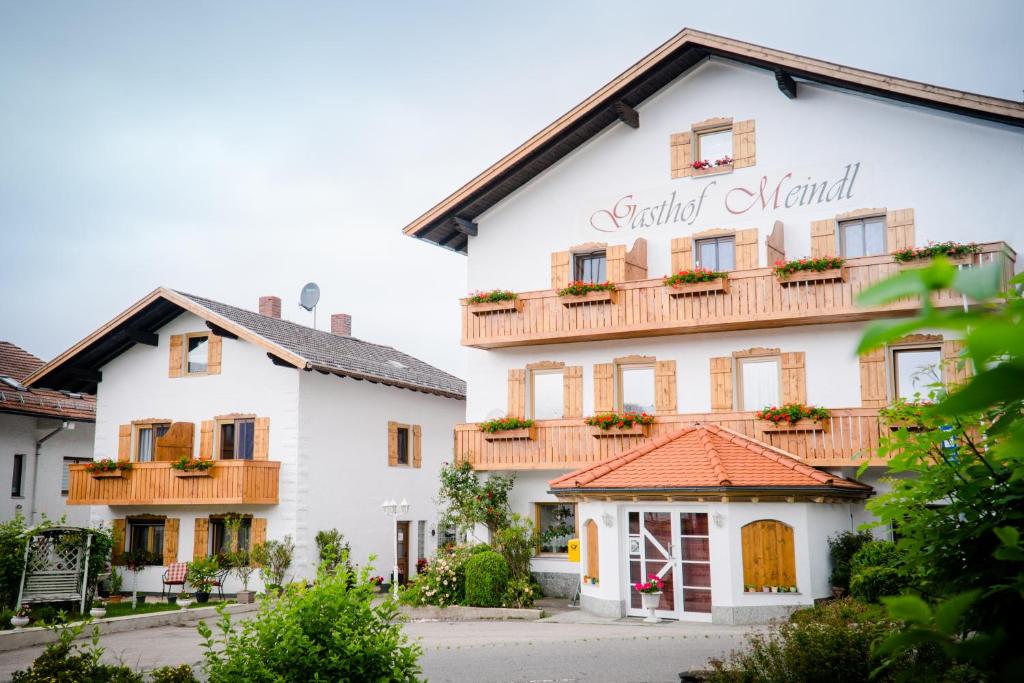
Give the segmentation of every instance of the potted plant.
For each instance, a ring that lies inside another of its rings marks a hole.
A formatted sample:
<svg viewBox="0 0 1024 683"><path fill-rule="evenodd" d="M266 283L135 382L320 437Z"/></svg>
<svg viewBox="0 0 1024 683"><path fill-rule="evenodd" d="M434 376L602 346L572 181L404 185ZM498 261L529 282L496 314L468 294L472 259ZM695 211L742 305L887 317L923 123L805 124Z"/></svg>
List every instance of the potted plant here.
<svg viewBox="0 0 1024 683"><path fill-rule="evenodd" d="M20 630L29 624L30 620L29 613L30 615L30 606L27 604L23 604L19 609L15 611L14 615L11 619L11 623L15 630Z"/></svg>
<svg viewBox="0 0 1024 683"><path fill-rule="evenodd" d="M514 417L506 417L486 421L479 424L479 429L485 434L484 438L488 441L511 440L534 440L536 436L536 428L533 420Z"/></svg>
<svg viewBox="0 0 1024 683"><path fill-rule="evenodd" d="M826 408L798 403L788 403L781 406L767 406L756 413L755 417L767 423L762 429L766 432L795 431L828 431L830 411Z"/></svg>
<svg viewBox="0 0 1024 683"><path fill-rule="evenodd" d="M175 605L177 602L178 596L172 593L169 593L167 597L167 604L171 605Z"/></svg>
<svg viewBox="0 0 1024 683"><path fill-rule="evenodd" d="M633 587L640 594L643 609L648 610L649 616L644 619L644 623L654 624L660 623L660 619L655 613L661 598L665 582L654 574L648 576L648 581L635 583Z"/></svg>
<svg viewBox="0 0 1024 683"><path fill-rule="evenodd" d="M620 435L645 435L647 429L654 421L654 416L646 413L629 411L621 413L603 413L587 417L584 422L592 428L592 435L598 437Z"/></svg>
<svg viewBox="0 0 1024 683"><path fill-rule="evenodd" d="M375 591L378 593L385 593L384 584L384 580L385 581L383 576L375 576L370 578L370 582L374 587Z"/></svg>
<svg viewBox="0 0 1024 683"><path fill-rule="evenodd" d="M770 591L770 587L768 586L762 586L761 591L764 593L769 593Z"/></svg>
<svg viewBox="0 0 1024 683"><path fill-rule="evenodd" d="M719 292L725 293L729 291L728 282L728 272L716 271L699 267L691 270L682 270L672 275L663 277L663 284L670 289L669 296L678 296L692 294L705 294Z"/></svg>
<svg viewBox="0 0 1024 683"><path fill-rule="evenodd" d="M744 592L755 592L756 588L756 586L749 584L748 584L744 586Z"/></svg>
<svg viewBox="0 0 1024 683"><path fill-rule="evenodd" d="M902 264L910 263L917 261L929 260L938 256L943 256L955 264L970 263L973 259L974 255L980 253L981 248L978 244L973 242L967 244L952 241L944 242L929 242L925 247L903 249L893 253L894 260Z"/></svg>
<svg viewBox="0 0 1024 683"><path fill-rule="evenodd" d="M192 597L187 591L183 591L178 594L177 599L177 604L183 609L187 609L192 602Z"/></svg>
<svg viewBox="0 0 1024 683"><path fill-rule="evenodd" d="M187 576L188 583L192 585L195 590L196 600L200 605L209 602L210 591L216 578L219 567L217 559L211 556L195 560L188 565Z"/></svg>
<svg viewBox="0 0 1024 683"><path fill-rule="evenodd" d="M789 592L792 593L798 593L797 586L794 585L789 587Z"/></svg>
<svg viewBox="0 0 1024 683"><path fill-rule="evenodd" d="M593 303L616 303L616 285L610 282L595 283L576 281L558 291L559 300L562 305L567 307Z"/></svg>
<svg viewBox="0 0 1024 683"><path fill-rule="evenodd" d="M87 465L86 469L93 478L117 478L122 477L125 472L131 471L132 467L132 463L128 461L116 461L109 458L105 458L100 460L91 462Z"/></svg>
<svg viewBox="0 0 1024 683"><path fill-rule="evenodd" d="M787 261L777 261L774 265L774 270L780 284L786 286L798 283L818 283L840 281L846 281L845 259L838 257L827 256L818 258L805 258Z"/></svg>
<svg viewBox="0 0 1024 683"><path fill-rule="evenodd" d="M171 467L175 475L180 478L197 477L206 477L211 476L210 471L215 465L214 460L199 460L184 456L178 460L172 463Z"/></svg>
<svg viewBox="0 0 1024 683"><path fill-rule="evenodd" d="M237 575L242 584L242 590L236 591L236 602L240 604L249 604L255 601L255 592L248 589L248 583L251 576L257 569L252 562L250 554L247 549L240 549L228 555L232 572Z"/></svg>
<svg viewBox="0 0 1024 683"><path fill-rule="evenodd" d="M123 575L118 571L116 567L111 567L110 578L109 576L110 594L107 601L111 604L118 604L122 601L123 597L121 594L123 583Z"/></svg>
<svg viewBox="0 0 1024 683"><path fill-rule="evenodd" d="M513 312L521 311L523 307L522 301L518 299L516 293L511 291L498 289L490 291L477 291L468 296L465 300L471 313L478 315L494 313Z"/></svg>
<svg viewBox="0 0 1024 683"><path fill-rule="evenodd" d="M99 619L105 617L107 611L106 608L106 602L97 599L92 601L91 608L89 613L91 617Z"/></svg>

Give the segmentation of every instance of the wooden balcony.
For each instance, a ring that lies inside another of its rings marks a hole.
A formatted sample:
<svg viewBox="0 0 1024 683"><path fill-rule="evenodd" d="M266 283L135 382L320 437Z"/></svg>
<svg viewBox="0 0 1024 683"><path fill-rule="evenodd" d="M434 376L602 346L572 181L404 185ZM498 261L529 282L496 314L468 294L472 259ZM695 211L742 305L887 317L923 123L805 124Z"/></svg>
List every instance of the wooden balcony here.
<svg viewBox="0 0 1024 683"><path fill-rule="evenodd" d="M98 478L89 473L85 464L70 466L71 476L67 505L199 505L222 504L278 504L278 496L280 462L266 461L224 460L215 462L214 467L204 473L183 473L172 468L169 462L133 463L133 469L118 476L107 475Z"/></svg>
<svg viewBox="0 0 1024 683"><path fill-rule="evenodd" d="M493 312L474 312L464 300L462 310L462 345L480 348L493 348L551 343L586 341L855 321L912 314L919 307L918 301L909 299L880 307L864 308L854 302L859 292L907 267L887 255L847 260L845 280L789 282L783 287L771 268L730 272L727 290L682 294L664 285L661 278L618 283L616 296L606 301L564 306L555 289L518 293L516 307ZM1007 281L1013 275L1015 253L1003 242L982 244L982 252L973 258L974 264L999 264ZM963 297L947 291L934 298L939 307L963 306Z"/></svg>
<svg viewBox="0 0 1024 683"><path fill-rule="evenodd" d="M718 425L755 438L766 444L782 449L815 466L852 466L861 464L866 453L873 453L879 442L880 430L878 410L873 408L834 408L823 430L774 431L765 422L755 419L755 412L737 412L658 416L645 435L618 435L596 438L582 419L537 421L535 439L528 440L488 441L475 423L458 425L455 431L455 454L459 461L467 460L479 470L572 469L601 461L642 444L651 438L669 434L685 426L701 423ZM873 459L872 464L884 465L882 460Z"/></svg>

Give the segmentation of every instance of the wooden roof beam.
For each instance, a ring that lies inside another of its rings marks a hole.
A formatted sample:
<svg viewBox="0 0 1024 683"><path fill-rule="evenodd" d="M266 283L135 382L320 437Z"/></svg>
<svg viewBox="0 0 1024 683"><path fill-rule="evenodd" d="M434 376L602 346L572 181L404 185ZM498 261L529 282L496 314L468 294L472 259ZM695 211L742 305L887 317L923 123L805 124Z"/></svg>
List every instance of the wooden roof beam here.
<svg viewBox="0 0 1024 683"><path fill-rule="evenodd" d="M74 379L89 382L93 382L98 383L102 381L102 373L99 371L81 367L68 367L63 370Z"/></svg>
<svg viewBox="0 0 1024 683"><path fill-rule="evenodd" d="M457 232L469 236L478 236L478 225L474 221L457 216L454 216L454 227Z"/></svg>
<svg viewBox="0 0 1024 683"><path fill-rule="evenodd" d="M220 337L237 340L239 336L209 321L205 323L213 335Z"/></svg>
<svg viewBox="0 0 1024 683"><path fill-rule="evenodd" d="M795 99L797 96L797 84L791 75L782 69L776 69L774 72L779 90L790 99Z"/></svg>
<svg viewBox="0 0 1024 683"><path fill-rule="evenodd" d="M638 129L640 124L639 117L639 113L632 107L622 101L616 101L613 105L613 109L618 119L627 125L634 129Z"/></svg>
<svg viewBox="0 0 1024 683"><path fill-rule="evenodd" d="M133 327L125 327L120 330L120 335L127 340L132 342L156 347L158 344L158 334Z"/></svg>

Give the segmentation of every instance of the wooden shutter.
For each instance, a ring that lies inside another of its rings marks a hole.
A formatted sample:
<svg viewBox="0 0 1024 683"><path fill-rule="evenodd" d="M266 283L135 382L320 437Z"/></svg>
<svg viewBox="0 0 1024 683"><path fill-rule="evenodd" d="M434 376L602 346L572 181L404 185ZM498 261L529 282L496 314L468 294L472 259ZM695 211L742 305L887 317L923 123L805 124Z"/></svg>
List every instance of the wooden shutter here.
<svg viewBox="0 0 1024 683"><path fill-rule="evenodd" d="M167 432L156 439L154 461L173 462L185 457L191 459L193 455L195 424L190 422L176 422L171 424Z"/></svg>
<svg viewBox="0 0 1024 683"><path fill-rule="evenodd" d="M413 425L411 431L412 431L413 447L413 467L417 468L421 468L422 464L422 429L420 425Z"/></svg>
<svg viewBox="0 0 1024 683"><path fill-rule="evenodd" d="M805 352L790 352L781 354L781 399L783 403L806 403L806 385Z"/></svg>
<svg viewBox="0 0 1024 683"><path fill-rule="evenodd" d="M657 415L674 414L677 408L676 372L676 361L672 360L656 361L655 368L655 402Z"/></svg>
<svg viewBox="0 0 1024 683"><path fill-rule="evenodd" d="M211 333L208 338L208 349L207 374L221 374L222 345L222 337Z"/></svg>
<svg viewBox="0 0 1024 683"><path fill-rule="evenodd" d="M792 527L776 520L759 520L743 526L741 531L744 579L744 584L754 586L757 591L766 586L782 586L791 587L797 585L795 566L795 551Z"/></svg>
<svg viewBox="0 0 1024 683"><path fill-rule="evenodd" d="M178 558L179 532L180 520L175 518L166 518L164 525L163 554L163 565L168 566L176 562Z"/></svg>
<svg viewBox="0 0 1024 683"><path fill-rule="evenodd" d="M784 224L780 221L775 221L773 225L773 229L766 239L766 247L767 265L771 266L780 261L785 261L785 253Z"/></svg>
<svg viewBox="0 0 1024 683"><path fill-rule="evenodd" d="M211 420L205 420L201 422L200 437L200 441L199 456L201 460L211 460L213 457L213 445L214 439L215 421Z"/></svg>
<svg viewBox="0 0 1024 683"><path fill-rule="evenodd" d="M119 425L118 434L117 461L121 462L128 462L131 458L131 450L132 424Z"/></svg>
<svg viewBox="0 0 1024 683"><path fill-rule="evenodd" d="M733 411L733 357L717 357L710 359L711 387L711 406L713 412Z"/></svg>
<svg viewBox="0 0 1024 683"><path fill-rule="evenodd" d="M194 526L194 534L193 561L207 557L209 528L209 520L206 518L196 518Z"/></svg>
<svg viewBox="0 0 1024 683"><path fill-rule="evenodd" d="M739 169L754 166L756 162L755 125L755 120L735 121L732 127L733 149L733 169Z"/></svg>
<svg viewBox="0 0 1024 683"><path fill-rule="evenodd" d="M643 238L637 238L634 242L633 247L625 254L625 281L633 281L646 279L648 271L647 260L647 241Z"/></svg>
<svg viewBox="0 0 1024 683"><path fill-rule="evenodd" d="M886 366L886 350L883 346L860 356L860 371L861 403L863 407L885 407L888 403L888 390Z"/></svg>
<svg viewBox="0 0 1024 683"><path fill-rule="evenodd" d="M914 209L903 209L887 212L886 216L887 244L888 253L892 253L915 247Z"/></svg>
<svg viewBox="0 0 1024 683"><path fill-rule="evenodd" d="M398 423L389 420L388 425L388 449L387 458L388 466L394 467L398 465L398 442L397 437Z"/></svg>
<svg viewBox="0 0 1024 683"><path fill-rule="evenodd" d="M615 411L614 380L615 366L611 363L596 364L593 366L594 386L594 413L609 412Z"/></svg>
<svg viewBox="0 0 1024 683"><path fill-rule="evenodd" d="M836 237L836 222L833 218L828 220L812 221L811 226L811 258L821 258L829 256L834 256L838 253Z"/></svg>
<svg viewBox="0 0 1024 683"><path fill-rule="evenodd" d="M683 270L689 270L693 268L694 263L691 237L672 238L671 247L672 251L671 258L671 266L673 275Z"/></svg>
<svg viewBox="0 0 1024 683"><path fill-rule="evenodd" d="M942 379L948 389L952 389L967 382L969 378L973 373L969 359L961 355L965 344L960 340L944 340L942 344L942 364L943 368Z"/></svg>
<svg viewBox="0 0 1024 683"><path fill-rule="evenodd" d="M126 543L126 518L117 518L112 521L113 546L112 549L112 564L117 565L121 565Z"/></svg>
<svg viewBox="0 0 1024 683"><path fill-rule="evenodd" d="M758 231L755 227L751 229L744 229L736 231L735 240L735 268L738 270L749 270L759 268L759 254Z"/></svg>
<svg viewBox="0 0 1024 683"><path fill-rule="evenodd" d="M567 251L560 251L551 254L551 288L558 290L567 287L571 278L571 252Z"/></svg>
<svg viewBox="0 0 1024 683"><path fill-rule="evenodd" d="M250 532L251 530L250 549L251 549L257 545L265 544L267 539L267 518L252 518Z"/></svg>
<svg viewBox="0 0 1024 683"><path fill-rule="evenodd" d="M254 421L254 435L253 460L267 460L269 456L269 425L270 419L267 417L257 417Z"/></svg>
<svg viewBox="0 0 1024 683"><path fill-rule="evenodd" d="M614 283L620 283L625 281L626 263L626 250L625 245L613 245L606 248L606 272L608 281Z"/></svg>
<svg viewBox="0 0 1024 683"><path fill-rule="evenodd" d="M563 386L564 390L563 403L563 418L581 418L583 415L583 369L581 366L563 367Z"/></svg>
<svg viewBox="0 0 1024 683"><path fill-rule="evenodd" d="M671 178L687 177L691 175L693 170L692 165L693 160L692 153L692 135L689 131L670 135L670 154Z"/></svg>
<svg viewBox="0 0 1024 683"><path fill-rule="evenodd" d="M184 357L184 335L172 335L170 338L170 349L169 354L168 377L175 378L181 377L183 373Z"/></svg>
<svg viewBox="0 0 1024 683"><path fill-rule="evenodd" d="M586 557L587 575L592 578L599 579L599 552L598 529L597 525L593 519L588 519L584 525L585 529L586 547Z"/></svg>
<svg viewBox="0 0 1024 683"><path fill-rule="evenodd" d="M510 369L508 372L508 405L507 416L512 417L525 418L526 396L526 369Z"/></svg>

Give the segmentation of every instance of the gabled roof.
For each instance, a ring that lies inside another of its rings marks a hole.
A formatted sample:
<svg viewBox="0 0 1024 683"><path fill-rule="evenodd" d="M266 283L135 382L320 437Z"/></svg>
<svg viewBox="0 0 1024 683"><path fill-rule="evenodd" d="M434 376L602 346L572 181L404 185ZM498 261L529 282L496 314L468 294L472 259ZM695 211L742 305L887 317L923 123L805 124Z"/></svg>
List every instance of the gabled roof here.
<svg viewBox="0 0 1024 683"><path fill-rule="evenodd" d="M549 482L552 493L678 491L736 492L742 490L817 493L832 496L867 496L872 488L858 482L845 479L808 465L785 452L733 431L714 425L702 425L684 428L599 463L576 470Z"/></svg>
<svg viewBox="0 0 1024 683"><path fill-rule="evenodd" d="M612 124L620 121L619 110L637 106L691 68L710 56L736 61L774 72L781 90L789 90L794 79L822 84L967 116L1017 126L1024 126L1024 103L955 90L861 70L686 28L411 223L403 230L406 234L466 254L469 237L478 229L473 222L477 217Z"/></svg>
<svg viewBox="0 0 1024 683"><path fill-rule="evenodd" d="M31 373L44 365L42 360L14 344L6 341L0 341L0 412L39 417L49 417L66 420L95 422L95 397L85 394L69 395L63 392L37 388L29 388L22 383Z"/></svg>
<svg viewBox="0 0 1024 683"><path fill-rule="evenodd" d="M465 384L463 380L390 347L371 343L352 337L343 337L278 318L274 318L198 296L164 288L158 288L95 332L28 377L26 384L56 388L94 391L100 378L99 369L136 343L153 343L152 334L183 312L188 311L205 320L209 329L222 336L236 336L263 348L275 363L305 370L314 370L457 399L465 399Z"/></svg>

